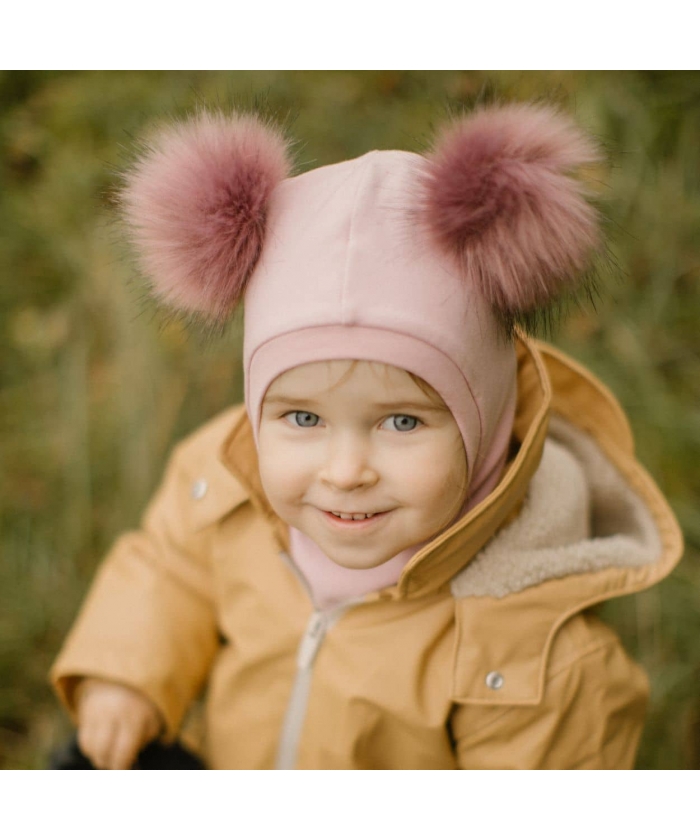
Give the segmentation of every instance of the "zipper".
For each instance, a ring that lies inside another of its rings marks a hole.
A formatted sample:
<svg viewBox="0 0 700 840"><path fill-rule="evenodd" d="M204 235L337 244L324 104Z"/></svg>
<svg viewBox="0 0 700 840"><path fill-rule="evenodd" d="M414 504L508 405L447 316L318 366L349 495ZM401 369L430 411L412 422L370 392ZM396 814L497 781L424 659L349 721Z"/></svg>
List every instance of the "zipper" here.
<svg viewBox="0 0 700 840"><path fill-rule="evenodd" d="M282 552L283 558L292 568L307 592L314 608L297 649L296 672L282 727L275 765L275 769L293 769L296 765L299 741L306 716L314 664L319 650L328 632L346 611L350 607L363 601L363 598L352 599L325 611L318 608L314 602L312 593L307 581L288 554Z"/></svg>

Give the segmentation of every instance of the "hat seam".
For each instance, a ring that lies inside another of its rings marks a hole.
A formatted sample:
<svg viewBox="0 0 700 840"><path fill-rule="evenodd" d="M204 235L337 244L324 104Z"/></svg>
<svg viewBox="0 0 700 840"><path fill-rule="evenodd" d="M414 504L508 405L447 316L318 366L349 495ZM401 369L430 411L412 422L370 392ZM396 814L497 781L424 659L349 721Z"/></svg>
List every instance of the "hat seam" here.
<svg viewBox="0 0 700 840"><path fill-rule="evenodd" d="M363 156L364 160L363 171L360 176L353 196L352 205L352 211L350 215L346 248L345 260L341 290L341 298L340 302L341 320L343 326L350 326L346 310L348 281L350 270L350 255L354 240L354 231L357 212L358 197L367 175L368 169L366 158L370 156L371 152Z"/></svg>

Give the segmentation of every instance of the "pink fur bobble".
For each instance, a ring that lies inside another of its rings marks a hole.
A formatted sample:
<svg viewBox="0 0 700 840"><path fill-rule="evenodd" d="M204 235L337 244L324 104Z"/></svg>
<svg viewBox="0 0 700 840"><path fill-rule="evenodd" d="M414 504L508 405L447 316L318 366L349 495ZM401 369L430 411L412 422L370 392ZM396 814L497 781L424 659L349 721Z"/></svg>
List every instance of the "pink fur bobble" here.
<svg viewBox="0 0 700 840"><path fill-rule="evenodd" d="M189 120L160 129L126 176L120 195L122 213L136 248L140 267L151 283L154 295L176 309L197 313L214 322L222 321L238 303L262 250L268 204L273 188L289 174L288 145L281 133L255 116L202 112Z"/></svg>
<svg viewBox="0 0 700 840"><path fill-rule="evenodd" d="M547 306L559 295L575 288L578 274L586 268L600 241L597 211L587 202L584 185L570 174L576 168L598 162L600 156L594 143L567 117L544 105L513 104L481 109L445 127L427 158L422 197L422 215L438 242L462 261L470 281L475 283L497 312L508 320Z"/></svg>

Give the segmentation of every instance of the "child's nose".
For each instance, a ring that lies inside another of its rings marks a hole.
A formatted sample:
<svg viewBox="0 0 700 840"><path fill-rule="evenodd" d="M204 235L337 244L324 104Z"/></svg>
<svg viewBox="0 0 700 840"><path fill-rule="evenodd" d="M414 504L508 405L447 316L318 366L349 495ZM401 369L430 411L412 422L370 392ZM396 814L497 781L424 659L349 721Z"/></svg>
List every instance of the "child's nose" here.
<svg viewBox="0 0 700 840"><path fill-rule="evenodd" d="M369 448L364 442L355 438L340 437L329 442L327 455L318 476L322 482L337 489L347 491L376 484L379 477L376 469L372 466Z"/></svg>

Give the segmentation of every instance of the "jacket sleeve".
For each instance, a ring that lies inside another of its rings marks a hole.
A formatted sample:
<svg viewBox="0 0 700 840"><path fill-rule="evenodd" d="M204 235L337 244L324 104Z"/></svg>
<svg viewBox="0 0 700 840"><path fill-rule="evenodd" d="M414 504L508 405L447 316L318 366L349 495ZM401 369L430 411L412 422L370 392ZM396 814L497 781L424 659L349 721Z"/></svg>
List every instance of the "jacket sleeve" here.
<svg viewBox="0 0 700 840"><path fill-rule="evenodd" d="M464 704L456 707L452 720L459 769L632 769L643 726L648 696L648 681L642 669L628 657L619 641L615 639L582 652L573 660L550 670L541 702L535 705L487 707Z"/></svg>
<svg viewBox="0 0 700 840"><path fill-rule="evenodd" d="M119 682L142 692L160 709L166 723L166 738L174 737L188 707L203 685L218 647L218 636L212 592L212 577L206 533L188 526L188 509L191 505L190 482L179 463L176 449L160 487L145 514L141 530L124 535L118 540L100 568L74 625L51 671L51 679L59 697L75 719L74 689L80 677L91 676Z"/></svg>

